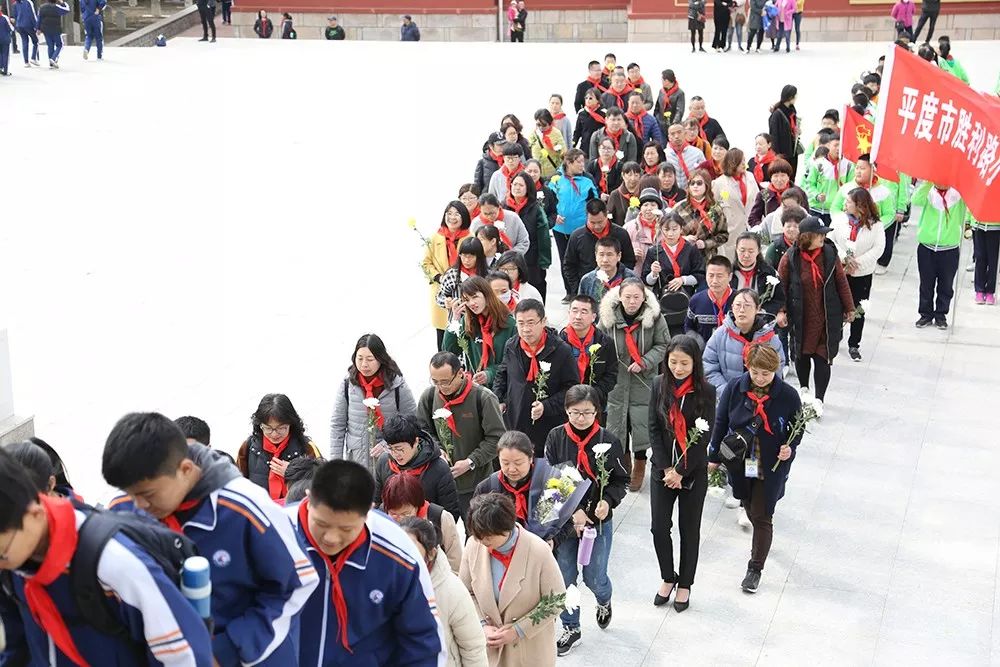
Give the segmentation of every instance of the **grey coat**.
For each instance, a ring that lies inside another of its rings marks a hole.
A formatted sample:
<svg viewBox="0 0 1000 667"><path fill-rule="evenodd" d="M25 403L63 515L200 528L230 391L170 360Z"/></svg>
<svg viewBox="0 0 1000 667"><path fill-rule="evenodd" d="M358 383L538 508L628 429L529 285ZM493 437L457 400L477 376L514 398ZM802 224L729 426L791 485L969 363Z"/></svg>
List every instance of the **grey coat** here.
<svg viewBox="0 0 1000 667"><path fill-rule="evenodd" d="M612 339L615 347L618 369L618 382L608 396L607 417L607 428L619 438L623 444L627 442L631 424L632 451L644 451L650 447L648 423L649 405L653 379L660 373L660 366L665 357L669 334L667 324L661 315L659 303L649 288L645 289L645 306L639 319L641 326L636 333L636 341L644 366L643 372L634 374L627 371L632 362L625 341L625 322L619 295L620 287L614 287L606 293L600 304L599 329Z"/></svg>
<svg viewBox="0 0 1000 667"><path fill-rule="evenodd" d="M364 391L357 385L351 383L346 375L337 389L331 422L331 458L351 460L365 466L374 474L375 462L369 454L370 444L367 430L368 412L363 403ZM402 376L397 376L379 396L380 404L385 420L398 414L416 416L416 403L412 393ZM376 428L375 437L376 444L382 440L381 434Z"/></svg>
<svg viewBox="0 0 1000 667"><path fill-rule="evenodd" d="M750 0L750 6L747 26L748 30L757 31L762 30L762 14L767 0Z"/></svg>

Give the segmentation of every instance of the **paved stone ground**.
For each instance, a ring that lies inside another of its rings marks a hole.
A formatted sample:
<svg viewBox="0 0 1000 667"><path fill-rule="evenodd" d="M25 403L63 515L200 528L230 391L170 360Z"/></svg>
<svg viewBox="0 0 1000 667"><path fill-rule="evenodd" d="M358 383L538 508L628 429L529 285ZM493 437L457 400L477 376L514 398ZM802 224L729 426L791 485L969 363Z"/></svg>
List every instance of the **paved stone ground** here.
<svg viewBox="0 0 1000 667"><path fill-rule="evenodd" d="M608 45L495 45L290 42L222 39L214 46L177 38L165 49L108 49L105 62L83 61L77 48L67 48L59 71L17 68L3 83L6 120L23 131L8 133L5 146L26 174L51 176L16 180L0 219L0 319L9 330L17 410L35 416L39 433L59 448L85 497L101 500L100 450L113 422L129 409L200 415L212 424L214 445L233 453L247 433L249 416L263 393L287 392L322 448L334 395L359 334L380 332L415 391L425 387L433 336L427 325L427 294L416 264L422 247L405 222L412 215L427 234L438 225L444 205L471 176L484 135L510 110L526 121L554 89L569 96L587 61L608 51ZM612 563L615 617L607 632L596 629L590 595L585 593L584 644L559 663L568 666L614 662L616 667L678 663L717 665L1000 665L1000 608L996 594L1000 503L992 474L1000 465L993 410L1000 404L1000 309L973 305L967 273L961 272L951 331L916 330L916 273L913 228L905 230L889 274L876 278L860 365L838 357L824 417L803 445L775 519L775 544L756 597L739 591L751 539L716 499L705 505L701 564L688 613L652 608L658 575L649 534L648 491L629 497L620 512ZM650 81L662 67L674 67L689 95L702 94L736 146L750 147L784 81L799 85L799 109L808 133L863 68L872 68L884 44L804 45L801 53L753 56L685 53L685 44L614 45L621 62L640 61ZM956 42L955 52L980 90L995 82L997 43ZM425 87L438 79L474 103L452 108ZM441 149L401 158L396 141L442 140ZM391 85L391 95L356 93L354 68L362 66L364 81ZM503 95L484 95L480 79L503 85ZM378 166L399 170L388 180L376 176ZM554 269L551 304L560 296Z"/></svg>

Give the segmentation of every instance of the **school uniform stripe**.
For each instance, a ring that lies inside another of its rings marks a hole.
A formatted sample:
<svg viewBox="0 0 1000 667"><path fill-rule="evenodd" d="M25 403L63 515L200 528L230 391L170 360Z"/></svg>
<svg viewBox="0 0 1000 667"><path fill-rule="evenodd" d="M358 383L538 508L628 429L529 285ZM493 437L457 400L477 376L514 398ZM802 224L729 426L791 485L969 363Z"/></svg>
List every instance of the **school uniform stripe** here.
<svg viewBox="0 0 1000 667"><path fill-rule="evenodd" d="M256 503L244 494L236 492L227 486L219 490L219 498L224 497L234 502L243 506L257 517L260 522L269 527L271 522L268 518L267 513ZM239 479L250 484L254 484L242 478Z"/></svg>
<svg viewBox="0 0 1000 667"><path fill-rule="evenodd" d="M229 509L245 517L256 529L261 534L265 533L266 529L258 519L248 510L242 506L228 500L220 497L218 501L218 505Z"/></svg>
<svg viewBox="0 0 1000 667"><path fill-rule="evenodd" d="M372 543L373 545L377 544L383 548L391 552L398 557L416 566L416 561L405 551L399 547L378 534L379 533L372 532Z"/></svg>

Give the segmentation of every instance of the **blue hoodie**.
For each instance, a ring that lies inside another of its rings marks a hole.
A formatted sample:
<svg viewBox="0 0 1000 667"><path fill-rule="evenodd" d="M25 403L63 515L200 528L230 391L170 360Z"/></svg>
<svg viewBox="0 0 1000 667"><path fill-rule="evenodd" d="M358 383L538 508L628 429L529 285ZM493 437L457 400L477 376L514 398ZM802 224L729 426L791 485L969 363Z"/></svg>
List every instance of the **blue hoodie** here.
<svg viewBox="0 0 1000 667"><path fill-rule="evenodd" d="M200 553L211 561L212 596L211 601L215 632L212 650L220 667L231 667L240 664L280 667L297 664L298 642L298 615L318 582L317 572L300 547L293 524L269 496L267 491L240 475L236 467L219 453L201 445L191 445L188 456L202 469L202 477L185 499L199 501L199 505L178 517L185 535L195 542ZM115 511L137 511L130 496L120 496L108 504Z"/></svg>
<svg viewBox="0 0 1000 667"><path fill-rule="evenodd" d="M108 592L108 602L114 616L119 619L132 641L102 634L81 618L70 587L68 570L45 588L65 621L76 648L89 665L114 665L118 667L142 667L156 665L211 667L213 662L210 638L204 623L192 606L151 557L127 537L119 533L105 546L99 559L97 571L99 582ZM6 634L6 649L0 656L0 664L24 664L33 666L76 667L76 663L56 648L46 632L36 622L25 601L25 576L31 573L13 572L13 590L16 601L0 594L0 613ZM76 529L83 524L87 514L75 509Z"/></svg>
<svg viewBox="0 0 1000 667"><path fill-rule="evenodd" d="M13 14L15 21L15 28L19 30L27 30L32 31L37 28L37 14L32 0L18 0L14 5L13 10Z"/></svg>
<svg viewBox="0 0 1000 667"><path fill-rule="evenodd" d="M99 15L99 11L105 7L107 3L106 0L80 0L80 7L81 15L84 21Z"/></svg>
<svg viewBox="0 0 1000 667"><path fill-rule="evenodd" d="M593 180L588 175L578 175L571 179L564 174L563 167L550 181L549 187L557 195L557 214L564 218L563 222L554 226L554 231L569 235L586 224L586 202L590 199L600 196Z"/></svg>

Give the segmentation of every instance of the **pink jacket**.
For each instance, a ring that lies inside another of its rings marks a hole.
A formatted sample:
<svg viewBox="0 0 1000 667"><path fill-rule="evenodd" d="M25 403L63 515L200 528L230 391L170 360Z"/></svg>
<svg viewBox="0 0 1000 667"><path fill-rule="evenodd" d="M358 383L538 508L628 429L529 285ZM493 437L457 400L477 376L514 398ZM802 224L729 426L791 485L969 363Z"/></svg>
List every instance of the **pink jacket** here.
<svg viewBox="0 0 1000 667"><path fill-rule="evenodd" d="M915 3L911 1L907 2L900 0L893 5L891 12L891 16L895 21L900 22L906 27L912 27L913 23L913 18L915 10Z"/></svg>
<svg viewBox="0 0 1000 667"><path fill-rule="evenodd" d="M787 28L791 27L793 23L793 15L796 10L796 0L776 0L776 6L778 10L778 21Z"/></svg>

